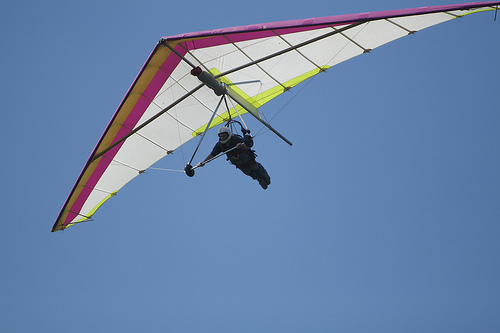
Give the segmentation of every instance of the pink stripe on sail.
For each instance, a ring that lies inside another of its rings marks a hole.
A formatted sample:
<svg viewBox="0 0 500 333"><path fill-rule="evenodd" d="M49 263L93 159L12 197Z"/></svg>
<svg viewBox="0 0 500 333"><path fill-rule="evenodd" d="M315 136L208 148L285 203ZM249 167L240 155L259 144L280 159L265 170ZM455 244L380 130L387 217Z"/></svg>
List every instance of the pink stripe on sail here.
<svg viewBox="0 0 500 333"><path fill-rule="evenodd" d="M180 61L179 57L172 53L165 61L160 70L155 75L151 82L146 88L131 112L118 132L113 141L115 143L130 132L137 124L151 103L153 98L159 91ZM100 160L98 165L84 186L78 198L72 206L68 215L63 224L65 226L71 223L76 216L78 215L70 212L80 212L93 189L108 167L113 159L116 155L124 142L118 145L106 153ZM179 47L177 50L181 55L186 51ZM121 109L122 102L117 112Z"/></svg>
<svg viewBox="0 0 500 333"><path fill-rule="evenodd" d="M475 2L451 5L433 6L407 9L382 11L322 17L284 21L233 27L181 34L163 38L169 41L205 37L218 37L218 35L228 35L242 33L252 33L254 38L260 38L260 36L266 36L265 31L280 29L294 28L306 30L308 27L322 25L336 25L362 21L370 21L394 17L416 15L446 11L459 10L500 5L499 1L491 1L487 2Z"/></svg>

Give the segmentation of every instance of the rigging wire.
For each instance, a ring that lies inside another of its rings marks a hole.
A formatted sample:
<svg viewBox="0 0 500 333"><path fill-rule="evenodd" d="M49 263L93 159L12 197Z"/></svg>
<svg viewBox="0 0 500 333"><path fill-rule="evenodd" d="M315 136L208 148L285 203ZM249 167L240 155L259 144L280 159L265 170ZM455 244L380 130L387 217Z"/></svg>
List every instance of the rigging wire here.
<svg viewBox="0 0 500 333"><path fill-rule="evenodd" d="M297 93L293 95L287 103L273 116L268 120L267 119L265 120L269 123L281 113L302 91L311 83L313 79L315 79L317 75L313 75L305 84L297 91ZM253 136L256 137L262 135L269 131L265 126L260 127L262 128ZM261 111L262 116L265 117L265 116Z"/></svg>
<svg viewBox="0 0 500 333"><path fill-rule="evenodd" d="M236 106L231 98L228 99L230 100L232 107L232 109L234 109L246 130L249 131L247 126L242 116L238 111ZM226 106L228 113L229 117L229 121L231 121L232 120L230 110L226 100Z"/></svg>
<svg viewBox="0 0 500 333"><path fill-rule="evenodd" d="M186 165L190 165L192 162L203 140L205 136L207 131L208 131L213 120L221 104L223 99L225 100L225 95L223 95L219 101L215 110L214 110L212 115L204 131L201 136L198 144L188 164Z"/></svg>
<svg viewBox="0 0 500 333"><path fill-rule="evenodd" d="M147 169L150 170L155 170L164 171L179 172L184 173L184 170L169 169L165 168L151 167Z"/></svg>
<svg viewBox="0 0 500 333"><path fill-rule="evenodd" d="M292 102L294 98L298 96L317 76L317 74L313 76L300 88L300 90L280 109L269 121L265 120L269 123L281 112L288 106L288 104ZM334 54L330 61L331 61L350 43L348 42L335 54ZM254 137L261 135L267 132L269 130L262 132L265 128L264 125L257 133ZM366 28L367 24L365 24L361 29L361 30L356 33L356 36L362 31ZM369 52L369 50L364 48L360 46L365 52ZM342 32L340 34L345 37L349 40ZM339 30L333 27L332 27L335 31L339 31ZM322 73L326 72L326 68L325 70L321 71L321 73Z"/></svg>

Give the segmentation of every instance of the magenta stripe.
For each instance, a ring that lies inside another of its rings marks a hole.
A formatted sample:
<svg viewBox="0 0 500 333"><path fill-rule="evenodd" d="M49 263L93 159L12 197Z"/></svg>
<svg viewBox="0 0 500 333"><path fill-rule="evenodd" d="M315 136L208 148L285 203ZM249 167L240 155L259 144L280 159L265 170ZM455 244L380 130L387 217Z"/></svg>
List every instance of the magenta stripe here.
<svg viewBox="0 0 500 333"><path fill-rule="evenodd" d="M138 101L113 140L113 143L117 141L129 133L134 128L149 106L154 98L178 64L181 59L176 55L172 53L165 61L158 72L154 76L150 83L142 94ZM80 212L93 189L116 155L123 144L123 142L104 154L106 157L101 159L98 165L88 180L78 198L69 210L75 212ZM67 226L78 215L70 212L62 225ZM183 48L179 47L176 49L182 56L186 52ZM119 112L125 100L124 98L115 115ZM111 124L118 125L111 122L108 126L108 130ZM133 90L132 86L129 92ZM114 115L113 119L117 118ZM93 156L96 150L94 150Z"/></svg>
<svg viewBox="0 0 500 333"><path fill-rule="evenodd" d="M416 15L444 11L448 11L500 5L500 1L491 1L489 2L475 2L451 5L424 7L408 9L384 11L362 13L314 18L276 22L243 26L196 32L181 34L168 37L164 37L164 39L171 40L187 39L203 37L209 37L224 34L252 33L263 32L267 30L272 30L292 28L304 28L312 26L333 24L335 25L361 21L368 21L394 17ZM253 38L257 38L255 34Z"/></svg>
<svg viewBox="0 0 500 333"><path fill-rule="evenodd" d="M331 25L321 25L317 26L297 27L288 28L284 28L274 32L269 30L256 31L252 32L246 32L236 33L225 37L220 35L202 39L196 40L190 40L182 43L189 50L191 50L209 47L227 44L229 44L228 37L230 41L235 43L255 39L261 38L272 37L276 36L276 33L280 34L286 34L305 31L320 29L325 27L329 27Z"/></svg>

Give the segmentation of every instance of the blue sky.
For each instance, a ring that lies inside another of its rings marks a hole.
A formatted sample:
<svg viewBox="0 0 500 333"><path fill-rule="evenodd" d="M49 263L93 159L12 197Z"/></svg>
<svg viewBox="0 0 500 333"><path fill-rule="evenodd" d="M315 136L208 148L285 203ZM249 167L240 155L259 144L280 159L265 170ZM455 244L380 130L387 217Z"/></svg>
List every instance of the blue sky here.
<svg viewBox="0 0 500 333"><path fill-rule="evenodd" d="M274 126L295 144L291 148L267 131L254 140L259 160L271 174L272 184L266 191L220 158L189 178L179 172L152 170L132 181L94 215L95 221L52 234L51 226L100 135L157 41L163 36L209 29L301 18L456 3L460 1L311 1L293 4L282 1L223 2L107 1L3 1L0 16L2 38L0 94L2 108L0 176L2 216L0 226L0 329L5 332L493 332L500 331L500 222L500 187L499 26L492 13L477 14L419 32L344 63L313 79L305 86L262 108ZM180 170L193 153L194 141L156 166ZM211 130L195 161L206 157L217 137ZM254 134L262 126L249 122Z"/></svg>

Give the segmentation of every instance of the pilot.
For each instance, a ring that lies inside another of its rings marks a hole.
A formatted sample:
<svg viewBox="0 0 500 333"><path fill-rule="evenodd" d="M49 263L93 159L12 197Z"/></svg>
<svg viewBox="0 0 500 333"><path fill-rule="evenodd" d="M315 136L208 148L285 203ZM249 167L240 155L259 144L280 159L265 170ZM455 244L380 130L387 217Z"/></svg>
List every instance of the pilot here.
<svg viewBox="0 0 500 333"><path fill-rule="evenodd" d="M203 167L207 161L213 158L221 153L225 152L228 160L245 174L258 181L263 189L267 189L271 182L270 177L262 165L255 160L256 154L251 148L253 145L253 138L248 134L244 134L243 138L239 135L233 134L230 128L223 126L218 131L219 140L214 147L212 151L202 162L198 163L197 167Z"/></svg>

